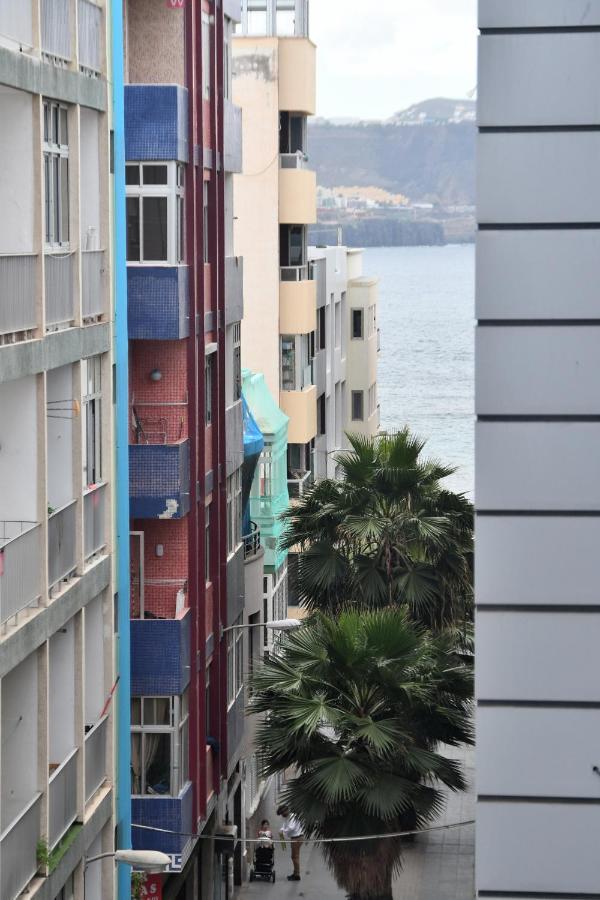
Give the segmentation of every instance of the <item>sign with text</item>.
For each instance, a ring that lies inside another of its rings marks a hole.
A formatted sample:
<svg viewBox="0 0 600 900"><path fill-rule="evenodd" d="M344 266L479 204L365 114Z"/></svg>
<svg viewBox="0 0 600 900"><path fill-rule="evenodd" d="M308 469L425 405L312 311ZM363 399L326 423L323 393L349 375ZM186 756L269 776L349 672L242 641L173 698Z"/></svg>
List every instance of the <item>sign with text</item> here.
<svg viewBox="0 0 600 900"><path fill-rule="evenodd" d="M167 8L175 10L179 9L183 9L185 6L186 0L166 0L166 4Z"/></svg>
<svg viewBox="0 0 600 900"><path fill-rule="evenodd" d="M147 874L145 882L141 887L141 891L140 896L141 900L162 900L163 895L162 888L162 876L159 874Z"/></svg>

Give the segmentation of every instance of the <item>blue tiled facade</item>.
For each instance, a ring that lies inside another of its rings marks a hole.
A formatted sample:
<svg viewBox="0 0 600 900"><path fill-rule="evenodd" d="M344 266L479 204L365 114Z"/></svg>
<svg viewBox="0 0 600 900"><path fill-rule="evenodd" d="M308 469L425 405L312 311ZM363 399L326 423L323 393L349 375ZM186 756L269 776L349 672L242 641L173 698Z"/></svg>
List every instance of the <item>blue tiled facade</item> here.
<svg viewBox="0 0 600 900"><path fill-rule="evenodd" d="M188 610L180 619L132 619L130 624L131 640L131 696L165 696L182 694L190 680L190 627L191 617Z"/></svg>
<svg viewBox="0 0 600 900"><path fill-rule="evenodd" d="M133 849L157 850L180 858L190 841L189 835L195 831L192 826L192 785L189 781L177 797L150 796L146 797L132 797L132 823L178 832L171 834L132 827Z"/></svg>
<svg viewBox="0 0 600 900"><path fill-rule="evenodd" d="M173 519L183 518L190 510L190 455L189 440L176 444L166 445L144 444L129 445L130 498L130 517L140 519L150 519L154 518Z"/></svg>
<svg viewBox="0 0 600 900"><path fill-rule="evenodd" d="M186 89L177 85L132 84L125 87L126 161L165 160L174 160L186 163L189 159L188 132L188 93Z"/></svg>
<svg viewBox="0 0 600 900"><path fill-rule="evenodd" d="M128 294L128 330L130 340L179 340L189 336L189 301L188 270L187 266L162 267L148 266L128 266L127 272Z"/></svg>

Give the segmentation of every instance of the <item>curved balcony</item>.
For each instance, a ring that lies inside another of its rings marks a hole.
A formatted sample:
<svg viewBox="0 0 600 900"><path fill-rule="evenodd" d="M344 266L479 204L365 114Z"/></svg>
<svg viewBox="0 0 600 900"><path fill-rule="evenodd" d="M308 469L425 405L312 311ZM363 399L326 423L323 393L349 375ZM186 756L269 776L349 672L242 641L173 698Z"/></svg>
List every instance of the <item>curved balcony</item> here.
<svg viewBox="0 0 600 900"><path fill-rule="evenodd" d="M261 547L261 533L259 528L255 522L251 522L251 530L249 534L243 536L244 552L244 561L247 561L255 557L260 553Z"/></svg>
<svg viewBox="0 0 600 900"><path fill-rule="evenodd" d="M317 208L316 195L316 173L302 168L279 168L279 224L299 225L316 223L316 212Z"/></svg>

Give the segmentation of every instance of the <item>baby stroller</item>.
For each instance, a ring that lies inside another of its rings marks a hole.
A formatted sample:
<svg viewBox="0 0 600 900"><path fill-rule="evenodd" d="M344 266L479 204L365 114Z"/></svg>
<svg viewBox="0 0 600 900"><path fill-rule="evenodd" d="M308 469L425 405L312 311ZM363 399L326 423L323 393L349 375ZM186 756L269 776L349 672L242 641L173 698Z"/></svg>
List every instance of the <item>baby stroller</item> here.
<svg viewBox="0 0 600 900"><path fill-rule="evenodd" d="M256 844L254 854L252 866L249 873L249 880L252 881L259 879L275 883L276 879L276 875L274 867L274 844L270 834L263 832L259 832L259 843Z"/></svg>

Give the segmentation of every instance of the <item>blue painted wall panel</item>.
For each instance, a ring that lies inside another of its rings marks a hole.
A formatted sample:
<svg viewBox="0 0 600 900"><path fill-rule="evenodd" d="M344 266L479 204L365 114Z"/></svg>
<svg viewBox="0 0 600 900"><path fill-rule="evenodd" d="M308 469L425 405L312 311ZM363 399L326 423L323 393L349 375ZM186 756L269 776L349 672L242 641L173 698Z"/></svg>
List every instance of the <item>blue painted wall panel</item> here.
<svg viewBox="0 0 600 900"><path fill-rule="evenodd" d="M181 695L190 681L190 627L191 617L189 612L179 619L132 619L130 624L131 632L131 696L152 696Z"/></svg>
<svg viewBox="0 0 600 900"><path fill-rule="evenodd" d="M132 823L179 832L174 835L133 827L133 847L137 849L156 850L175 855L181 854L184 847L189 841L188 835L193 833L192 822L192 785L189 781L178 797L163 797L157 796L132 798Z"/></svg>
<svg viewBox="0 0 600 900"><path fill-rule="evenodd" d="M128 289L128 319L129 339L134 340L178 340L189 336L189 291L188 268L184 266L171 267L129 266L127 271Z"/></svg>
<svg viewBox="0 0 600 900"><path fill-rule="evenodd" d="M153 518L183 518L190 510L190 459L189 440L180 444L170 445L138 444L129 446L130 496L130 514L132 518L148 519Z"/></svg>
<svg viewBox="0 0 600 900"><path fill-rule="evenodd" d="M127 161L161 160L175 160L186 163L189 157L188 136L188 94L186 89L177 85L154 85L134 84L125 86L125 125L126 157Z"/></svg>

